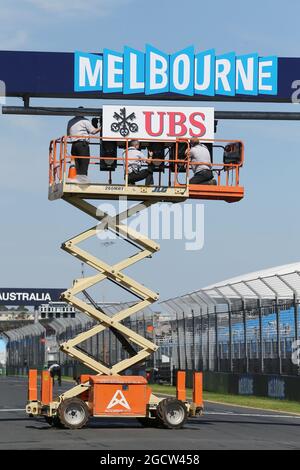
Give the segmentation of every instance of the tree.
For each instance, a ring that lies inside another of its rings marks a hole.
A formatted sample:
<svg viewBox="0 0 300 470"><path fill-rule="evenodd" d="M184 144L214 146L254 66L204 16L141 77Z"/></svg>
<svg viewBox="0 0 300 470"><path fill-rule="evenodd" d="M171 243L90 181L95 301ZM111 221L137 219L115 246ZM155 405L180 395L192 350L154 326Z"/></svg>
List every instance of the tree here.
<svg viewBox="0 0 300 470"><path fill-rule="evenodd" d="M17 311L28 312L28 309L24 306L21 305L19 306L15 309Z"/></svg>

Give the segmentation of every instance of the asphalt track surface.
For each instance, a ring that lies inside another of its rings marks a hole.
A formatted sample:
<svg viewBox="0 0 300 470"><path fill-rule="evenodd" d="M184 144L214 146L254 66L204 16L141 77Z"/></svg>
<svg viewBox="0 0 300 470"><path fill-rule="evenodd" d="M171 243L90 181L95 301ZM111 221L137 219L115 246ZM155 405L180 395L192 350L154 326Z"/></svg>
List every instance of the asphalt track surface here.
<svg viewBox="0 0 300 470"><path fill-rule="evenodd" d="M63 430L49 427L42 417L35 419L27 417L24 410L27 397L27 382L25 378L13 378L0 377L0 450L9 449L27 450L31 449L48 450L70 450L74 449L97 450L101 452L112 450L165 450L240 449L300 449L300 416L276 413L211 403L206 403L204 416L189 421L183 430L174 430L142 428L135 419L91 419L87 427L80 430ZM61 390L70 388L70 384L64 383Z"/></svg>

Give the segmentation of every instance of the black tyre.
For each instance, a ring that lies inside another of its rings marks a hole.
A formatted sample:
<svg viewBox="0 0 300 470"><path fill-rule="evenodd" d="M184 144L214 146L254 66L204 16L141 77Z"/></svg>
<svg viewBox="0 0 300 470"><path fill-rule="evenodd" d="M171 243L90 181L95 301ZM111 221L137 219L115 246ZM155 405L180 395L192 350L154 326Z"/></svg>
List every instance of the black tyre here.
<svg viewBox="0 0 300 470"><path fill-rule="evenodd" d="M58 409L58 417L60 421L66 428L71 429L79 429L86 425L90 415L89 410L85 402L78 398L71 398L63 401L60 405Z"/></svg>
<svg viewBox="0 0 300 470"><path fill-rule="evenodd" d="M174 398L167 398L162 400L159 404L157 408L157 416L162 425L166 428L171 429L179 429L183 427L187 419L187 410L185 404L181 401Z"/></svg>

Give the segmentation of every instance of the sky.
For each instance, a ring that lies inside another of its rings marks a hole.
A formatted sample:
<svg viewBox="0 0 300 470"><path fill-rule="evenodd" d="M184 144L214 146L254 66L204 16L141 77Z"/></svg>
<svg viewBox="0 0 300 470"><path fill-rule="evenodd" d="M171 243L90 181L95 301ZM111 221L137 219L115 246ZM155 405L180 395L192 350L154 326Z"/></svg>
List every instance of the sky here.
<svg viewBox="0 0 300 470"><path fill-rule="evenodd" d="M87 3L80 0L17 0L13 2L0 0L1 13L0 50L67 51L101 52L105 47L119 51L126 45L142 50L149 43L164 51L171 53L191 45L200 51L213 48L220 54L234 50L238 54L257 52L261 55L299 56L299 25L300 5L298 1L291 0L286 4L268 0L251 2L251 6L237 0L206 2L198 0L151 0L91 0ZM246 192L244 200L236 204L215 201L205 203L205 242L202 250L186 252L184 240L161 240L161 251L150 260L146 260L126 272L159 293L162 300L241 274L299 260L299 170L299 122L220 121L216 138L242 139L245 144L245 165L240 176ZM62 201L49 202L47 198L48 148L50 139L60 136L65 132L67 118L60 117L2 116L0 117L1 135L0 207L1 215L0 250L0 287L68 287L81 271L80 263L59 249L63 241L89 227L91 219ZM211 103L216 109L298 111L297 106L290 104L242 104ZM36 99L31 101L31 105L100 107L103 103L99 100L46 100ZM129 296L105 284L96 291L97 300L125 300ZM107 247L98 244L95 249L99 257L105 249L105 257L124 258L123 245ZM7 103L21 105L21 100L9 99Z"/></svg>

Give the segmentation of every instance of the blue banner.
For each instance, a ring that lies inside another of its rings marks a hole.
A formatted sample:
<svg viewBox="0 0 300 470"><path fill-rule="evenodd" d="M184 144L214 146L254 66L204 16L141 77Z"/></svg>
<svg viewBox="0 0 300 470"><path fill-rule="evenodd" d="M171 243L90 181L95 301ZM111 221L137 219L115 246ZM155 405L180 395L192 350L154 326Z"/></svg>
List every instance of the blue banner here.
<svg viewBox="0 0 300 470"><path fill-rule="evenodd" d="M137 99L149 100L153 99L168 100L226 101L279 102L292 102L292 96L299 96L300 82L300 58L278 58L274 56L259 57L257 53L236 56L234 52L218 55L212 50L201 52L196 52L192 46L171 55L166 54L148 45L144 53L128 47L122 53L105 49L103 53L93 54L79 52L71 53L39 52L22 52L0 51L0 79L6 84L6 96L60 98L91 98L128 100Z"/></svg>
<svg viewBox="0 0 300 470"><path fill-rule="evenodd" d="M60 294L67 289L60 289L36 288L38 289L31 288L27 289L23 288L20 289L16 288L0 288L0 305L11 306L33 306L37 307L42 304L46 304L50 302L56 302L60 300Z"/></svg>

